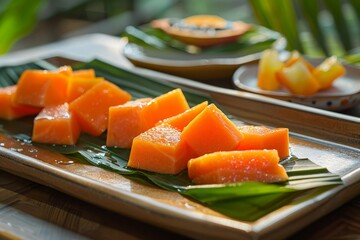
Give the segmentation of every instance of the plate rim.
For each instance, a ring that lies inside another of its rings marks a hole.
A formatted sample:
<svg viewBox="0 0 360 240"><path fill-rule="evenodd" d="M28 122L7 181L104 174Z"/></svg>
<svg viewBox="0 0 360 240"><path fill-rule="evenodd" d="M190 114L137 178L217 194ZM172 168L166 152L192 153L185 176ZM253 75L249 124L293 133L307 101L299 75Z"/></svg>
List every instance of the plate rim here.
<svg viewBox="0 0 360 240"><path fill-rule="evenodd" d="M243 90L257 94L259 94L274 97L287 97L297 99L318 99L337 98L351 96L360 94L360 82L358 83L359 87L357 92L354 92L350 94L339 94L328 96L324 95L320 95L320 96L316 94L310 96L296 95L292 94L288 92L280 92L264 90L260 89L254 90L246 85L241 81L242 75L246 74L246 71L257 70L258 66L254 64L249 63L239 67L234 73L232 80L233 83L239 90ZM360 69L347 64L343 64L345 67L351 69L351 71L359 71L359 75L360 73Z"/></svg>

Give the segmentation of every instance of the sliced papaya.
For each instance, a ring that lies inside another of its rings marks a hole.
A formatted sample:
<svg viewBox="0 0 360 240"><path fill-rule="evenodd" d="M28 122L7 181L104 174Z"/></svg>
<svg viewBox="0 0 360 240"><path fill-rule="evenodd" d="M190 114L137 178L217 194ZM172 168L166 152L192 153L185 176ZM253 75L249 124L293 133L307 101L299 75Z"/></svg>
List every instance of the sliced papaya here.
<svg viewBox="0 0 360 240"><path fill-rule="evenodd" d="M4 119L11 120L25 116L38 114L41 110L41 108L32 107L23 105L20 105L14 102L13 98L17 89L16 85L7 87L3 88L0 88L0 118Z"/></svg>
<svg viewBox="0 0 360 240"><path fill-rule="evenodd" d="M180 139L181 132L177 129L168 124L163 124L152 128L134 138L128 163L128 167L130 167L165 174L177 174L186 168L188 160L193 156L190 150L184 141Z"/></svg>
<svg viewBox="0 0 360 240"><path fill-rule="evenodd" d="M277 78L281 84L282 84L292 93L298 95L309 96L315 94L319 90L320 86L319 84L307 67L303 61L297 61L288 67L284 67L276 73Z"/></svg>
<svg viewBox="0 0 360 240"><path fill-rule="evenodd" d="M235 41L240 36L250 29L251 25L245 23L240 21L228 21L218 16L210 15L196 15L181 19L160 19L152 21L151 24L153 27L161 29L172 37L185 43L201 47L208 47L219 44L222 44Z"/></svg>
<svg viewBox="0 0 360 240"><path fill-rule="evenodd" d="M55 106L46 107L38 114L34 120L34 124L32 137L32 141L36 142L52 144L57 144L72 145L76 144L80 133L80 129L78 124L74 116L69 110L68 102L63 104Z"/></svg>
<svg viewBox="0 0 360 240"><path fill-rule="evenodd" d="M161 120L174 116L183 112L189 109L189 106L183 93L181 89L177 89L173 90L159 96L155 98L147 104L147 106L142 109L143 113L145 127L148 129L152 127Z"/></svg>
<svg viewBox="0 0 360 240"><path fill-rule="evenodd" d="M242 137L240 132L231 120L229 120L225 114L213 104L210 104L189 123L183 130L181 136L182 139L187 142L196 155L196 156L200 156L209 153L220 151L228 151L235 150L239 143Z"/></svg>
<svg viewBox="0 0 360 240"><path fill-rule="evenodd" d="M65 65L58 68L58 69L53 72L64 74L62 75L68 76L68 77L72 75L73 73L72 67L67 65Z"/></svg>
<svg viewBox="0 0 360 240"><path fill-rule="evenodd" d="M57 72L53 72L44 70L25 70L20 77L17 85L18 87L16 93L14 97L14 101L19 104L32 106L37 107L43 107L62 104L67 101L67 90L69 77L65 74L61 73L61 71Z"/></svg>
<svg viewBox="0 0 360 240"><path fill-rule="evenodd" d="M322 90L330 88L335 80L346 73L346 69L344 67L335 56L333 56L324 60L320 65L315 68L313 72L312 72L314 77L318 82L320 86L321 91Z"/></svg>
<svg viewBox="0 0 360 240"><path fill-rule="evenodd" d="M259 150L266 149L270 150L273 149L277 150L280 158L284 158L289 156L289 130L286 128L268 128L264 126L258 126L244 125L244 126L237 127L242 135L242 140L237 147L238 150Z"/></svg>
<svg viewBox="0 0 360 240"><path fill-rule="evenodd" d="M157 123L157 125L159 125L165 123L169 124L178 129L181 131L193 120L196 116L208 106L208 102L206 101L205 101L189 109L184 112L169 118L163 120Z"/></svg>
<svg viewBox="0 0 360 240"><path fill-rule="evenodd" d="M311 73L315 68L315 67L301 55L298 51L294 50L295 51L292 51L289 58L285 61L284 66L284 67L288 67L292 65L298 61L302 61Z"/></svg>
<svg viewBox="0 0 360 240"><path fill-rule="evenodd" d="M144 118L142 113L142 109L153 99L150 98L142 98L134 101L130 101L124 104L116 106L110 107L109 111L109 115L106 146L116 146L122 148L130 148L132 144L133 139L137 136L143 132L147 130L144 122Z"/></svg>
<svg viewBox="0 0 360 240"><path fill-rule="evenodd" d="M280 88L280 84L277 78L276 73L278 71L283 67L283 63L279 58L279 52L273 49L268 49L263 52L260 59L259 63L257 81L257 85L260 89L272 91Z"/></svg>
<svg viewBox="0 0 360 240"><path fill-rule="evenodd" d="M97 84L102 81L104 81L104 78L99 77L95 78L81 77L75 76L77 77L72 76L69 80L68 90L68 94L67 92L68 97L67 101L70 102L74 100L83 94L88 90Z"/></svg>
<svg viewBox="0 0 360 240"><path fill-rule="evenodd" d="M276 150L245 150L243 151L236 151L216 152L208 154L192 159L188 162L188 176L195 184L219 184L239 182L250 181L264 182L268 183L275 182L282 182L288 180L287 174L283 166L279 164L279 157Z"/></svg>
<svg viewBox="0 0 360 240"><path fill-rule="evenodd" d="M123 104L131 99L131 95L119 87L107 81L101 81L82 95L70 103L69 108L75 115L80 125L81 130L84 132L94 136L98 136L104 132L107 128L108 117L109 109L112 106Z"/></svg>
<svg viewBox="0 0 360 240"><path fill-rule="evenodd" d="M72 72L72 76L74 77L78 77L91 79L96 77L95 70L93 69L79 69L81 70L76 70Z"/></svg>

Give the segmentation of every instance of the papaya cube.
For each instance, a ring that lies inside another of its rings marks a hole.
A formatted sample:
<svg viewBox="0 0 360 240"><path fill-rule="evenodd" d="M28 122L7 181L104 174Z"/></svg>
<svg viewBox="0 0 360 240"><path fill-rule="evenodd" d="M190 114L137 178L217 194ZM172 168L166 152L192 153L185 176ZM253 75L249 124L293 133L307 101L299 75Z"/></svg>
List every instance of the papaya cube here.
<svg viewBox="0 0 360 240"><path fill-rule="evenodd" d="M25 116L37 114L42 110L39 108L16 104L13 100L13 98L17 89L16 85L13 86L6 87L4 88L0 88L0 118L4 119L11 120Z"/></svg>
<svg viewBox="0 0 360 240"><path fill-rule="evenodd" d="M187 143L197 156L218 151L226 151L235 150L239 143L242 137L240 132L236 127L234 123L229 120L226 115L213 104L210 104L187 125L182 132L181 137Z"/></svg>
<svg viewBox="0 0 360 240"><path fill-rule="evenodd" d="M63 74L63 75L67 76L71 76L73 73L72 67L70 66L64 65L66 66L62 66L60 67L56 70L54 72Z"/></svg>
<svg viewBox="0 0 360 240"><path fill-rule="evenodd" d="M107 81L101 81L82 95L69 104L69 108L75 115L80 125L81 130L84 132L94 136L99 136L107 129L109 108L112 106L123 104L131 99L131 95L117 86Z"/></svg>
<svg viewBox="0 0 360 240"><path fill-rule="evenodd" d="M193 156L190 150L184 141L180 139L181 132L177 129L168 124L162 124L148 130L134 138L128 163L128 167L130 167L165 174L177 174L186 168L188 160Z"/></svg>
<svg viewBox="0 0 360 240"><path fill-rule="evenodd" d="M72 145L76 144L80 133L80 129L76 120L72 114L69 110L68 102L63 104L55 106L46 107L38 114L34 120L34 125L32 137L32 141L36 142L52 144L57 144Z"/></svg>
<svg viewBox="0 0 360 240"><path fill-rule="evenodd" d="M115 106L109 108L109 116L106 146L116 146L122 148L130 148L132 143L133 139L141 133L147 130L144 125L144 119L142 113L142 109L153 99L149 98L142 98L134 101L130 101L126 103L121 105Z"/></svg>
<svg viewBox="0 0 360 240"><path fill-rule="evenodd" d="M284 158L289 156L289 130L286 128L268 128L264 126L256 126L246 125L238 127L239 130L242 135L242 139L237 147L238 150L259 150L266 149L270 150L273 149L277 150L280 158Z"/></svg>
<svg viewBox="0 0 360 240"><path fill-rule="evenodd" d="M284 64L284 67L288 67L292 65L298 61L302 61L311 73L315 68L315 67L301 55L298 51L295 50L291 52L290 56Z"/></svg>
<svg viewBox="0 0 360 240"><path fill-rule="evenodd" d="M188 176L195 184L221 184L237 182L251 181L271 183L272 182L281 182L289 180L287 174L283 166L279 164L279 157L276 150L246 150L242 151L236 151L216 152L208 154L189 160L188 165Z"/></svg>
<svg viewBox="0 0 360 240"><path fill-rule="evenodd" d="M165 123L169 124L178 129L181 131L193 120L196 116L208 106L208 102L206 101L205 101L189 109L184 112L179 114L172 117L167 118L158 122L157 125L159 125Z"/></svg>
<svg viewBox="0 0 360 240"><path fill-rule="evenodd" d="M69 79L68 91L67 96L68 94L68 100L66 101L70 102L74 100L80 96L88 90L105 79L101 78L92 78L78 77L74 77L74 76Z"/></svg>
<svg viewBox="0 0 360 240"><path fill-rule="evenodd" d="M326 89L331 87L333 82L339 77L345 74L346 70L344 67L338 60L335 56L333 56L324 60L320 65L315 68L313 72L312 72L314 77L318 82L320 84L320 88L321 90Z"/></svg>
<svg viewBox="0 0 360 240"><path fill-rule="evenodd" d="M72 72L72 76L75 77L86 78L91 79L96 77L95 72L95 70L93 69L82 69L80 70L76 70Z"/></svg>
<svg viewBox="0 0 360 240"><path fill-rule="evenodd" d="M14 101L19 104L32 106L37 107L44 107L54 105L58 105L63 103L67 101L67 96L68 76L60 72L54 72L42 70L25 70L20 77L17 85L18 87L16 93L14 97Z"/></svg>
<svg viewBox="0 0 360 240"><path fill-rule="evenodd" d="M151 101L148 104L143 110L144 117L147 130L148 129L154 127L157 122L164 119L169 117L174 116L185 111L189 109L189 106L183 93L181 89L176 89L161 95L155 98Z"/></svg>
<svg viewBox="0 0 360 240"><path fill-rule="evenodd" d="M280 61L278 52L276 50L272 49L268 49L263 52L260 59L259 63L257 81L257 85L260 89L274 91L272 90L276 90L280 88L280 84L276 76L276 72L281 69L283 65L282 61Z"/></svg>
<svg viewBox="0 0 360 240"><path fill-rule="evenodd" d="M307 96L315 94L319 89L320 85L319 84L307 67L304 62L298 61L288 67L285 67L278 71L276 75L280 83L281 83L292 93L298 95L302 95Z"/></svg>

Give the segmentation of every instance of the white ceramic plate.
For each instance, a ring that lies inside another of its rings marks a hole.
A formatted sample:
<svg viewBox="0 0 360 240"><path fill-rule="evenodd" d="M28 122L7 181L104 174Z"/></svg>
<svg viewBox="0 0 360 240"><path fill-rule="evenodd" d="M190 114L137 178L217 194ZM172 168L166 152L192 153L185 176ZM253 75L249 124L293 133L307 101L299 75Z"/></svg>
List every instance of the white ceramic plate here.
<svg viewBox="0 0 360 240"><path fill-rule="evenodd" d="M261 52L242 56L229 52L225 53L201 54L203 53L195 54L191 54L184 52L169 50L160 50L149 48L145 48L133 43L127 43L123 49L123 55L136 66L150 69L183 77L207 82L212 80L225 79L230 79L238 67L244 64L258 60L260 57ZM273 46L278 49L284 49L286 42L284 38L279 38L274 44Z"/></svg>
<svg viewBox="0 0 360 240"><path fill-rule="evenodd" d="M336 80L331 88L323 91L321 91L312 96L299 96L291 94L284 88L274 91L263 90L257 87L258 63L249 64L239 67L235 72L233 76L233 82L236 87L242 90L275 98L314 107L334 111L341 111L355 106L360 103L360 68L354 67L349 65L345 65L346 71L346 75ZM310 60L315 65L319 64L322 60Z"/></svg>

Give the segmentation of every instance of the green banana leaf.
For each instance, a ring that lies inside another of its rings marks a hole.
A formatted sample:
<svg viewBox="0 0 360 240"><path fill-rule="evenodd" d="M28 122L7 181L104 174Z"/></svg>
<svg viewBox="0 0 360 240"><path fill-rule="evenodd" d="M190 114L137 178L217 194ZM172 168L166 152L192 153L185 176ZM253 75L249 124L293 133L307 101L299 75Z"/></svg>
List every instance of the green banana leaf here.
<svg viewBox="0 0 360 240"><path fill-rule="evenodd" d="M331 55L329 49L328 44L325 40L325 37L322 29L318 20L320 11L319 5L317 1L313 0L303 0L298 2L301 10L309 27L309 29L311 33L314 37L314 39L317 43L318 47L322 49L322 50L326 56L330 56Z"/></svg>
<svg viewBox="0 0 360 240"><path fill-rule="evenodd" d="M0 120L0 132L21 141L25 144L31 144L63 154L74 160L100 167L129 177L135 180L143 180L156 185L161 188L176 192L230 217L244 221L254 221L285 205L300 202L314 195L319 194L337 185L342 184L341 178L337 175L330 173L327 169L317 165L308 159L300 159L294 156L281 161L289 176L289 181L276 184L269 184L254 182L212 185L192 185L185 170L177 175L160 174L126 167L129 155L129 149L106 147L106 136L94 137L83 134L75 146L67 146L47 144L31 143L32 118L25 118L13 121ZM136 98L145 97L155 97L178 86L156 81L113 66L98 60L82 64L77 68L91 68L95 69L97 76L101 76L128 91ZM13 67L0 67L0 74L1 78L0 83L2 87L15 84L24 69L52 69L56 68L42 61ZM194 105L204 101L215 102L209 97L187 89L182 89L190 105Z"/></svg>
<svg viewBox="0 0 360 240"><path fill-rule="evenodd" d="M288 41L288 49L293 50L295 49L303 53L303 47L300 39L296 16L292 1L284 0L271 1L265 0L252 0L248 1L254 13L258 23L282 34Z"/></svg>
<svg viewBox="0 0 360 240"><path fill-rule="evenodd" d="M186 44L173 38L161 30L146 25L141 27L128 26L123 32L122 37L126 37L130 43L134 43L141 46L163 50L172 50L192 54L200 54L207 55L221 53L231 53L240 56L260 52L266 49L271 48L275 41L279 39L282 36L276 32L261 26L254 25L251 29L241 36L235 42L206 48L201 48L191 45Z"/></svg>
<svg viewBox="0 0 360 240"><path fill-rule="evenodd" d="M6 53L12 46L15 42L23 37L29 33L35 26L37 22L37 17L38 11L43 1L41 0L35 0L31 1L25 0L12 0L7 2L9 3L5 6L2 12L0 8L0 34L1 38L0 45L0 55Z"/></svg>
<svg viewBox="0 0 360 240"><path fill-rule="evenodd" d="M337 30L337 34L341 41L340 41L345 51L348 52L352 49L352 44L350 36L350 32L348 28L348 24L346 22L344 15L343 9L343 5L341 0L323 0L324 3L327 8L331 14L332 17L334 21L336 30Z"/></svg>

